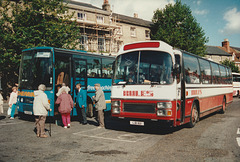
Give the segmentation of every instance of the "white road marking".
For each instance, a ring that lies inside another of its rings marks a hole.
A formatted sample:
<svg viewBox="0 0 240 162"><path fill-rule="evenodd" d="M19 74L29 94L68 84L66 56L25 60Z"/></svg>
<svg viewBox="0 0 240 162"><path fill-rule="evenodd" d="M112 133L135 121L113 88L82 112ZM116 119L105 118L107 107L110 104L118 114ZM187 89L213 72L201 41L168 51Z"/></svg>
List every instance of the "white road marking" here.
<svg viewBox="0 0 240 162"><path fill-rule="evenodd" d="M114 134L111 132L115 132L116 131L106 130L105 128L104 132L99 133L94 135L89 135L85 133L97 130L103 130L98 128L94 128L89 130L84 131L80 131L80 132L73 133L74 135L78 135L86 137L102 139L109 140L124 142L129 142L134 143L139 141L144 140L150 137L148 134L147 137L137 137L141 135L142 134L128 133L119 135L114 137L115 138L109 137L103 137L102 135L108 136L105 134ZM124 138L130 137L130 138L132 137L136 139L134 140L135 139L128 140L123 138L126 137Z"/></svg>
<svg viewBox="0 0 240 162"><path fill-rule="evenodd" d="M112 138L108 138L96 136L92 136L81 134L76 134L78 135L87 137L96 138L108 140L118 141L123 142L129 142L134 143L138 141L123 140Z"/></svg>
<svg viewBox="0 0 240 162"><path fill-rule="evenodd" d="M240 146L240 137L238 137L236 138L239 148Z"/></svg>
<svg viewBox="0 0 240 162"><path fill-rule="evenodd" d="M80 132L73 133L74 135L81 134L87 132L88 132L99 129L100 128L95 128L88 130L84 131L80 131Z"/></svg>
<svg viewBox="0 0 240 162"><path fill-rule="evenodd" d="M239 136L240 132L240 128L237 129L237 133Z"/></svg>
<svg viewBox="0 0 240 162"><path fill-rule="evenodd" d="M22 122L10 123L6 123L0 124L0 126L11 125L19 124L27 122L25 121L20 121Z"/></svg>

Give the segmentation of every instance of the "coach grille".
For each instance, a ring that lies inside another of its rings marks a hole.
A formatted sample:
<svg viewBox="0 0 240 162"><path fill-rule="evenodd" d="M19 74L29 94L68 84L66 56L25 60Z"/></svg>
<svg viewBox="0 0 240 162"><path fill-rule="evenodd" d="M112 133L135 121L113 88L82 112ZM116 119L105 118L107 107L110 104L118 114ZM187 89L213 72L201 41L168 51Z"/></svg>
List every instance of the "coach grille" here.
<svg viewBox="0 0 240 162"><path fill-rule="evenodd" d="M155 104L151 104L139 103L141 104L133 103L124 103L123 106L123 110L124 112L128 112L143 113L155 113Z"/></svg>

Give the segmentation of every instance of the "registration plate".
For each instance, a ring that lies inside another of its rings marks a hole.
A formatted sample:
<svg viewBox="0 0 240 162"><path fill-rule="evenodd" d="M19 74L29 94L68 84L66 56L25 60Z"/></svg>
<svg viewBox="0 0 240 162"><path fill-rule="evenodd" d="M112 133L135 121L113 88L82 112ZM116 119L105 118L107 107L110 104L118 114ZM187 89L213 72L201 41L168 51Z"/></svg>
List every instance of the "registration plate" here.
<svg viewBox="0 0 240 162"><path fill-rule="evenodd" d="M28 115L32 115L32 112L30 111L24 111L24 113Z"/></svg>
<svg viewBox="0 0 240 162"><path fill-rule="evenodd" d="M133 125L144 126L144 122L140 121L130 121L130 125Z"/></svg>

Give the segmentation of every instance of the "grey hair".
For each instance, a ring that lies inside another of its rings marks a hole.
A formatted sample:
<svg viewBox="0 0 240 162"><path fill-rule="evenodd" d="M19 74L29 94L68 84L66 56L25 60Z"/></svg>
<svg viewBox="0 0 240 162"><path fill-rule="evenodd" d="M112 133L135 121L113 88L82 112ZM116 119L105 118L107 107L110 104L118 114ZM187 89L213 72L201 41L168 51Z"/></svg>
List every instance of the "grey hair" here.
<svg viewBox="0 0 240 162"><path fill-rule="evenodd" d="M94 86L101 87L99 83L95 83L97 84L94 84Z"/></svg>
<svg viewBox="0 0 240 162"><path fill-rule="evenodd" d="M46 90L46 86L44 84L40 84L38 87L39 90L44 91Z"/></svg>

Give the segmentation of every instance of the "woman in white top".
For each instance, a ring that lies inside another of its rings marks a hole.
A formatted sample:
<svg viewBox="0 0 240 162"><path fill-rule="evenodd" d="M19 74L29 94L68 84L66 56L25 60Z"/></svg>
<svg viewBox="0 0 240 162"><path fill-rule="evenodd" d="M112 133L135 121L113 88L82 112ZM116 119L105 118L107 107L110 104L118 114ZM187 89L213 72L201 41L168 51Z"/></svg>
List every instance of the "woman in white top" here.
<svg viewBox="0 0 240 162"><path fill-rule="evenodd" d="M12 89L12 93L10 95L9 103L9 107L11 107L11 115L10 119L14 119L14 117L16 106L18 93L17 92L17 87L14 86Z"/></svg>

